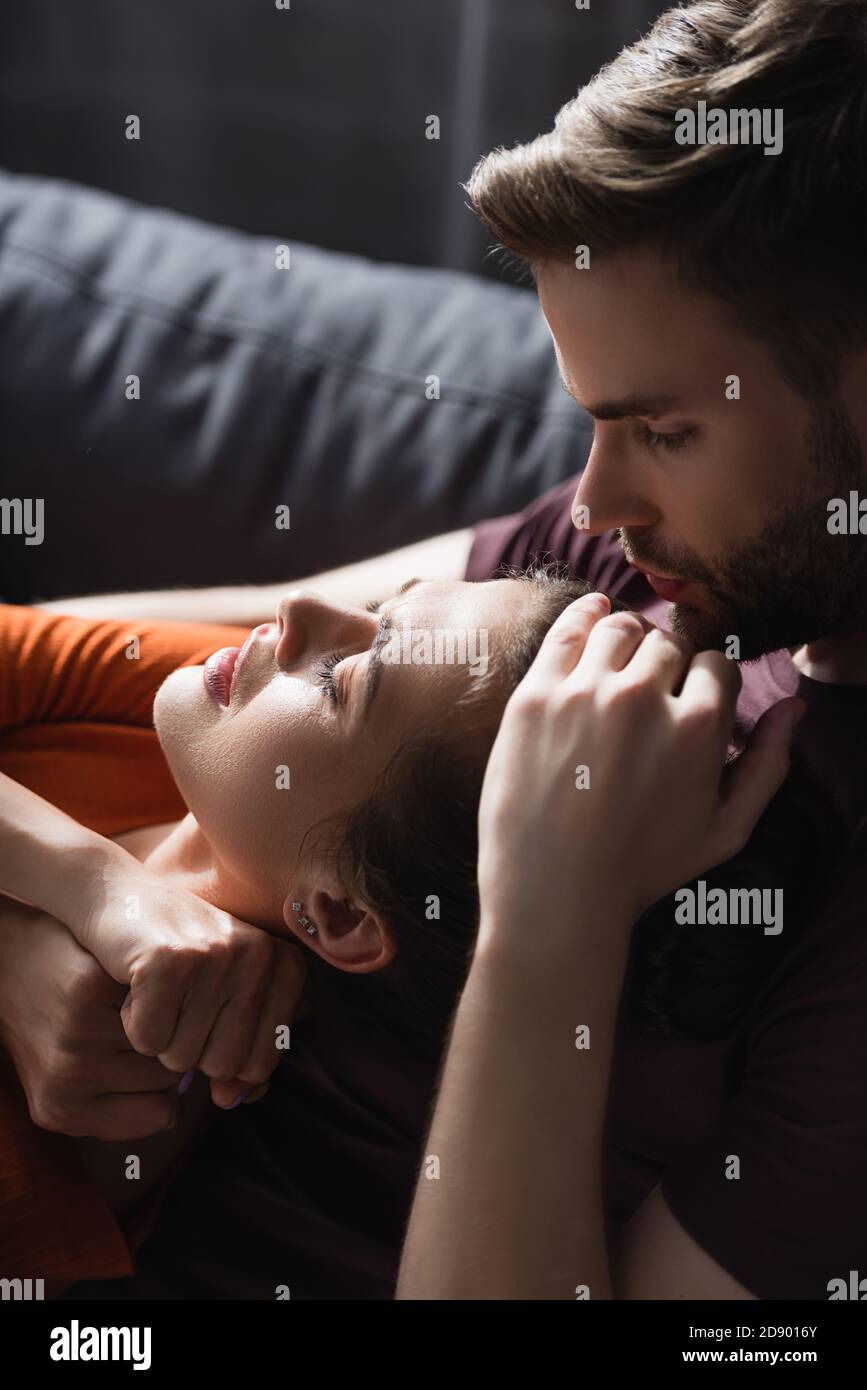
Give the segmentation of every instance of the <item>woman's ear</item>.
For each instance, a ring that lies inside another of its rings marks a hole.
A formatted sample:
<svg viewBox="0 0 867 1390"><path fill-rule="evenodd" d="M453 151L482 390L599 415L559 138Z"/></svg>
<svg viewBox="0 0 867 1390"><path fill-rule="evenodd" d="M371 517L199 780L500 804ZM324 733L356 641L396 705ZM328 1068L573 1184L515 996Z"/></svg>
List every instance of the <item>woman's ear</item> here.
<svg viewBox="0 0 867 1390"><path fill-rule="evenodd" d="M353 973L367 973L382 969L393 959L397 948L393 935L382 918L366 907L354 905L349 899L330 894L321 888L309 889L305 895L302 884L298 886L283 904L283 917L292 934L336 968Z"/></svg>

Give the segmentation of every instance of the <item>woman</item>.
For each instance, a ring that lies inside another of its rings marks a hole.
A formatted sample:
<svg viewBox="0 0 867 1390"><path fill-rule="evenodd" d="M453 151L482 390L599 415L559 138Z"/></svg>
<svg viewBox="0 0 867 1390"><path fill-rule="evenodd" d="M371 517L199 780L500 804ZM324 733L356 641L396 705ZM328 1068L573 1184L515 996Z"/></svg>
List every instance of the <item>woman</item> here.
<svg viewBox="0 0 867 1390"><path fill-rule="evenodd" d="M138 1056L134 1084L106 1074L101 1102L74 1133L97 1134L119 1091L129 1090L131 1135L161 1131L175 1114L180 1080L195 1066L211 1078L215 1100L263 1084L281 1056L275 1039L293 1018L305 971L289 941L301 943L312 966L306 996L325 999L334 967L347 976L348 998L398 1020L422 1050L439 1045L465 969L474 927L475 817L484 764L506 697L524 673L551 619L585 586L538 577L479 584L417 584L372 612L325 603L307 591L286 595L273 622L243 634L184 625L91 623L12 608L0 609L0 768L4 771L0 885L6 893L58 917L128 993L121 1017ZM4 1210L20 1231L40 1214L67 1233L56 1261L45 1244L33 1278L129 1272L124 1243L109 1210L86 1218L84 1189L69 1203L57 1186L58 1144L28 1123L21 1098L7 1092ZM143 1181L131 1189L119 1155L86 1138L73 1140L78 1164L95 1176L136 1244L152 1213L129 1195L156 1191L190 1134L188 1121L172 1143L151 1143ZM425 646L406 642L406 633L489 633L491 665L406 661ZM3 1040L19 1072L24 1072L23 1033L12 1023L3 1028ZM111 1253L90 1263L74 1258L85 1233ZM39 1123L70 1132L49 1113Z"/></svg>
<svg viewBox="0 0 867 1390"><path fill-rule="evenodd" d="M62 917L131 994L122 1015L133 1042L168 1072L153 1091L165 1103L188 1068L197 1064L219 1087L234 1077L260 1084L275 1062L274 1033L290 1021L300 979L290 960L261 952L250 961L251 928L304 944L308 961L307 996L319 1004L371 1009L430 1055L438 1053L468 964L476 930L476 814L484 765L508 694L526 670L551 620L587 586L538 576L479 584L421 584L385 605L383 614L335 608L306 593L286 597L274 623L253 630L242 653L225 646L201 664L192 657L167 676L165 656L148 671L130 665L128 632L117 624L77 625L79 653L109 638L124 679L137 669L143 687L160 686L153 714L164 756L189 809L181 820L136 832L147 872L86 842L78 905L68 903L69 873L60 896L43 846L30 856L29 876L2 886ZM383 659L376 691L370 678L389 638L382 617L406 631L488 631L494 656L490 671L478 676L467 668ZM737 941L740 1003L761 976L773 954ZM207 934L227 950L220 973L200 947ZM141 633L141 661L156 640L152 628ZM139 785L141 777L127 786L127 824ZM9 623L48 621L8 609ZM659 1008L658 970L645 996ZM279 989L271 976L275 958L284 971ZM78 1265L74 1278L105 1270ZM93 900L95 872L103 892ZM704 1027L721 1026L705 1012Z"/></svg>

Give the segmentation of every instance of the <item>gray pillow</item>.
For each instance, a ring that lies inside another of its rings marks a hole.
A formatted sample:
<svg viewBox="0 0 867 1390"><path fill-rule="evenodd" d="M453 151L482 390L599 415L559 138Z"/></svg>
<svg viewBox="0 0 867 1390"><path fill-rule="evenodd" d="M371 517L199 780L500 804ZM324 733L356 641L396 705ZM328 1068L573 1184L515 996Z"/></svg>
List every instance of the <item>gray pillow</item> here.
<svg viewBox="0 0 867 1390"><path fill-rule="evenodd" d="M533 293L454 272L390 265L294 243L284 234L258 238L65 182L0 173L0 498L44 500L44 540L30 545L14 529L12 508L0 542L0 594L15 603L108 589L278 581L311 573L517 508L584 465L591 425L562 392L548 332ZM275 266L280 245L289 246L289 269ZM274 524L279 507L289 507L289 530Z"/></svg>

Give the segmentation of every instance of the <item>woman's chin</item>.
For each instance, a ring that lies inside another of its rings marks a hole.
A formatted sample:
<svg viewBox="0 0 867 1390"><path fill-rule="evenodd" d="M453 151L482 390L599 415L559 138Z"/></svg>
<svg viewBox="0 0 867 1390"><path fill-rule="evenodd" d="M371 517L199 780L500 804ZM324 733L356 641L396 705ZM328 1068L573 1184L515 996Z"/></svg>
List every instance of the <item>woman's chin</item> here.
<svg viewBox="0 0 867 1390"><path fill-rule="evenodd" d="M190 742L201 729L203 720L218 713L213 701L209 696L202 681L203 666L181 667L169 674L158 688L153 704L153 719L155 728L161 743L165 747L179 741Z"/></svg>

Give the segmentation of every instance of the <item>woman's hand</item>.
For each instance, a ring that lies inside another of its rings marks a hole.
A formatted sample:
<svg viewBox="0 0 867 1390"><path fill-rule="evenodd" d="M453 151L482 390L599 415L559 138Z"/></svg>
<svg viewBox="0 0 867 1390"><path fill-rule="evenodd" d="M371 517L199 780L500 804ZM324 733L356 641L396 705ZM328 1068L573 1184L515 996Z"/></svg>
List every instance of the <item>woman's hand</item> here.
<svg viewBox="0 0 867 1390"><path fill-rule="evenodd" d="M537 937L568 925L577 905L588 906L604 937L606 918L633 923L652 902L739 852L788 770L790 733L804 703L786 699L763 715L742 757L728 769L725 765L741 678L736 664L718 652L695 653L687 642L630 613L612 613L605 595L588 595L569 606L551 626L529 671L510 699L487 767L479 813L480 945L505 931Z"/></svg>
<svg viewBox="0 0 867 1390"><path fill-rule="evenodd" d="M121 1021L132 1046L145 1057L156 1057L170 1071L185 1072L196 1067L212 1078L212 1093L217 1100L214 1079L238 1080L255 1086L267 1081L283 1054L277 1047L277 1026L290 1024L303 989L306 968L301 951L288 942L280 940L150 873L125 854L104 864L85 920L75 935L115 980L130 987L121 1011Z"/></svg>

